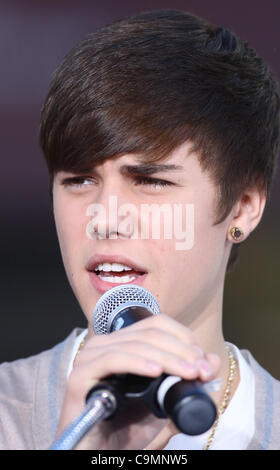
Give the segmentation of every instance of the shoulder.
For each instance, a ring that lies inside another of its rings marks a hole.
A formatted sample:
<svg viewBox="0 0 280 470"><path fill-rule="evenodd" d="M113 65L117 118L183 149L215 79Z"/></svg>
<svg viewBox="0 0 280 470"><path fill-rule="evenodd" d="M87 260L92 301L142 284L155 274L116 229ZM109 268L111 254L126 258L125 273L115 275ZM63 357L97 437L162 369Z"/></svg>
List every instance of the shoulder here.
<svg viewBox="0 0 280 470"><path fill-rule="evenodd" d="M255 382L255 434L250 446L250 449L267 450L280 450L280 444L279 440L280 430L280 381L272 376L269 372L262 367L248 350L240 350L243 356L250 366L254 374Z"/></svg>
<svg viewBox="0 0 280 470"><path fill-rule="evenodd" d="M67 368L72 352L74 342L77 336L82 330L76 327L66 339L50 349L30 357L10 362L5 362L0 365L0 394L1 420L5 425L1 426L0 437L0 449L31 449L38 448L36 442L49 427L50 416L49 405L50 396L55 384L55 401L60 400L60 396L63 392L63 388L66 383Z"/></svg>
<svg viewBox="0 0 280 470"><path fill-rule="evenodd" d="M66 356L70 355L76 336L82 331L76 327L66 339L53 347L30 357L16 360L12 362L5 362L0 365L0 395L2 398L6 395L9 399L18 400L22 402L29 403L33 401L33 396L31 390L36 382L38 370L43 367L46 373L51 364L51 363L61 356Z"/></svg>

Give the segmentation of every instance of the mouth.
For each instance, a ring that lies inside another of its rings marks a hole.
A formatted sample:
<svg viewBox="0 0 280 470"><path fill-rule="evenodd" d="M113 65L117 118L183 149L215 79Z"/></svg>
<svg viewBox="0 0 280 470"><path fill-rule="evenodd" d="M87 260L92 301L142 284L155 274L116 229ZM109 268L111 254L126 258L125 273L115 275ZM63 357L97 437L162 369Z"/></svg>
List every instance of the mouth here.
<svg viewBox="0 0 280 470"><path fill-rule="evenodd" d="M125 257L117 255L94 255L89 261L87 265L87 269L89 273L90 279L93 285L99 292L104 293L109 289L118 285L127 284L142 284L148 273L143 267L131 260Z"/></svg>

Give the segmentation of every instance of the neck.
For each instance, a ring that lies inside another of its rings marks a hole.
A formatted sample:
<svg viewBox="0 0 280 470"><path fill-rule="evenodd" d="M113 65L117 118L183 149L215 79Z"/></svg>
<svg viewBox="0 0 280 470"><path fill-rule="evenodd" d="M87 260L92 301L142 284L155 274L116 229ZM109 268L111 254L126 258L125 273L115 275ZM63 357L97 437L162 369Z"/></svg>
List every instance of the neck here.
<svg viewBox="0 0 280 470"><path fill-rule="evenodd" d="M218 355L221 361L221 366L217 378L221 378L222 382L220 390L211 394L211 395L217 406L219 408L222 403L229 375L230 363L222 328L223 294L223 282L220 282L218 287L211 299L206 299L205 302L206 307L201 306L195 311L200 311L201 313L192 318L194 319L186 325L193 331L199 342L205 354L210 353L214 353ZM228 401L228 405L239 384L240 380L239 368L237 363Z"/></svg>
<svg viewBox="0 0 280 470"><path fill-rule="evenodd" d="M208 332L208 338L204 336L197 336L205 339L200 342L205 353L212 352L216 353L220 357L221 361L221 365L218 373L216 378L221 378L222 382L221 386L219 390L211 393L211 397L212 397L216 405L218 410L223 402L226 388L228 384L228 380L230 371L230 362L229 357L224 338L222 332L219 334L211 334L211 329L206 329ZM230 392L228 398L227 406L228 406L239 384L240 380L240 375L239 371L238 362L236 362L234 377L230 388Z"/></svg>

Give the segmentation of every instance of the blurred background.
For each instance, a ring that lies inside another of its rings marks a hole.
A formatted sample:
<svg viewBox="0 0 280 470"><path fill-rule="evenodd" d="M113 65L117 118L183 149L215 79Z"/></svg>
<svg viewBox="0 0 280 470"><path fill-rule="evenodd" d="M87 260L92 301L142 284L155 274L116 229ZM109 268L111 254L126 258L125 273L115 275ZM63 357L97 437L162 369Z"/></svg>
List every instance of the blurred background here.
<svg viewBox="0 0 280 470"><path fill-rule="evenodd" d="M0 76L1 220L1 301L0 362L29 356L52 346L63 339L77 326L86 326L84 317L67 281L59 250L48 191L48 178L46 166L38 142L38 135L40 111L47 92L52 73L65 55L74 45L96 29L112 21L141 11L167 8L180 9L204 17L215 25L229 27L258 51L269 64L277 77L280 78L279 44L280 40L279 18L280 14L280 3L276 0L261 2L238 0L233 2L196 0L148 1L127 1L53 0L0 0L0 56L1 72ZM242 348L249 349L263 366L279 379L280 331L280 252L279 248L280 232L279 210L280 206L280 188L278 172L269 206L265 210L261 223L241 248L239 264L226 280L224 302L224 326L225 338Z"/></svg>

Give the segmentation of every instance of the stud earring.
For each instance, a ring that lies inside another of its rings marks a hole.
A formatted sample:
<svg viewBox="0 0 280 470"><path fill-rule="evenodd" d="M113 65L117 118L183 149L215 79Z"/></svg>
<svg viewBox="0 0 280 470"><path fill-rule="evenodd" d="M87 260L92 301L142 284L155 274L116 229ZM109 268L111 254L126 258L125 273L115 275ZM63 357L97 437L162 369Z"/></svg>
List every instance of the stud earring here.
<svg viewBox="0 0 280 470"><path fill-rule="evenodd" d="M230 231L230 233L233 239L239 241L243 238L244 233L241 228L237 227L233 227Z"/></svg>

